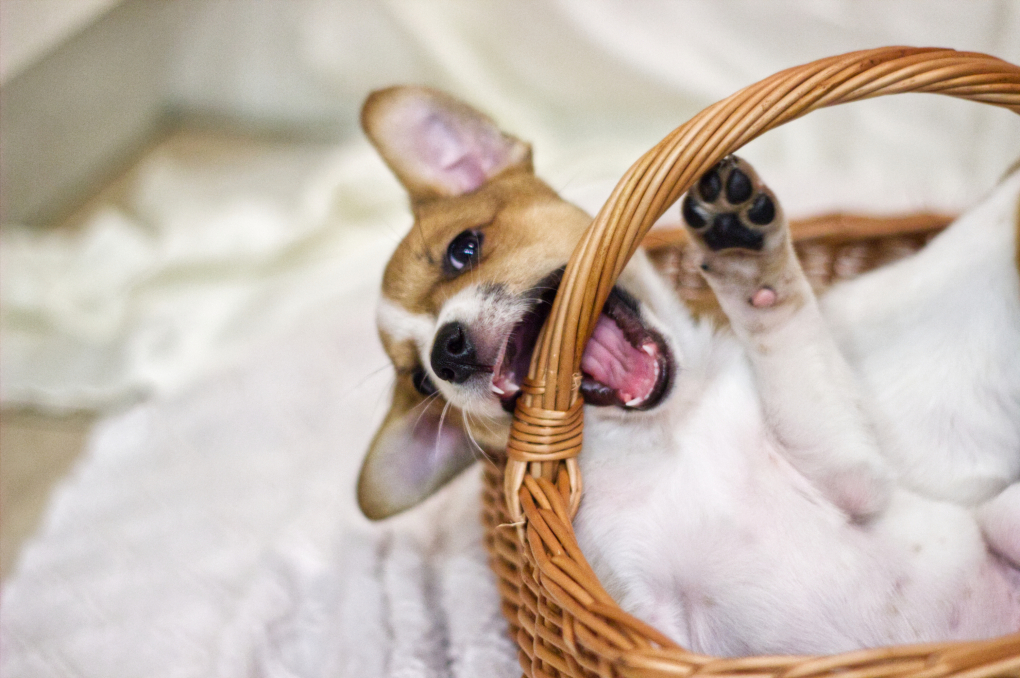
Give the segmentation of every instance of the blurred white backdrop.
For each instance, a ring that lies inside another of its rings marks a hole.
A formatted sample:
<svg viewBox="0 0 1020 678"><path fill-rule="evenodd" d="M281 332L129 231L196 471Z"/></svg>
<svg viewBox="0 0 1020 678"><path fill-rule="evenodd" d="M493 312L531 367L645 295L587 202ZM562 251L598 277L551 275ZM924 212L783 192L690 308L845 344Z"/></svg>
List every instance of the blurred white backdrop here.
<svg viewBox="0 0 1020 678"><path fill-rule="evenodd" d="M360 103L371 89L402 82L425 83L448 90L494 116L506 129L534 143L537 171L567 196L594 213L626 167L667 132L705 106L782 68L840 52L888 44L933 45L983 51L1020 62L1020 2L1013 0L786 1L782 2L647 0L633 4L612 0L406 2L402 0L179 0L174 3L128 0L100 20L114 23L123 14L164 23L164 65L158 69L160 110L182 122L215 120L217 128L282 132L307 142L288 151L277 143L219 158L197 173L195 161L164 150L151 153L132 177L125 201L97 209L85 228L70 235L7 224L0 239L3 273L2 400L60 408L110 406L148 394L174 392L242 349L248 340L286 324L329 283L300 281L301 272L320 266L339 271L353 233L382 233L373 220L399 230L402 198L356 127ZM959 210L977 198L1020 153L1020 125L1015 114L942 97L907 94L815 113L755 141L743 151L765 174L794 216L838 208L872 211ZM22 131L9 156L43 149ZM268 307L265 276L273 265L294 275L276 278ZM178 272L209 266L201 284ZM302 242L315 256L294 257Z"/></svg>
<svg viewBox="0 0 1020 678"><path fill-rule="evenodd" d="M4 587L0 621L0 673L6 676L476 675L516 673L475 541L473 476L402 522L368 527L353 506L353 476L385 402L390 376L374 335L373 306L384 259L411 222L402 192L357 129L357 111L369 90L405 81L442 87L489 113L509 131L534 143L537 172L568 197L594 212L630 163L695 111L782 68L832 54L887 44L946 46L1020 60L1020 3L1013 0L806 0L795 2L640 0L341 0L124 0L70 40L80 59L54 52L5 80L7 101L26 91L38 97L7 108L5 150L61 158L38 119L75 110L62 90L48 95L38 69L74 73L75 63L89 64L76 96L96 98L106 119L79 115L62 132L88 136L93 126L118 129L118 117L147 95L162 118L205 130L179 133L147 152L114 196L90 208L75 228L52 230L8 222L0 232L0 395L5 403L54 408L121 408L99 426L81 463L57 491L46 521ZM887 212L924 208L958 210L977 200L1020 154L1020 118L1008 112L936 96L904 95L814 113L758 140L743 150L796 217L832 208ZM117 82L134 82L133 60L148 70L122 104ZM419 612L395 607L394 586ZM44 181L47 172L18 175L27 185ZM105 56L92 30L120 51ZM457 590L473 590L468 606Z"/></svg>

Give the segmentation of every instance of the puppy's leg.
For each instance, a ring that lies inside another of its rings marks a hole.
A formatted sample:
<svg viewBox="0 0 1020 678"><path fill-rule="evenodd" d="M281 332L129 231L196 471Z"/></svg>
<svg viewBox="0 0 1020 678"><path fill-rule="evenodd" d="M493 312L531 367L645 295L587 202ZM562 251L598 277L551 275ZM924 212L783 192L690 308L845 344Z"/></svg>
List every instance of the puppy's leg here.
<svg viewBox="0 0 1020 678"><path fill-rule="evenodd" d="M1007 560L1015 567L1020 568L1020 483L1013 483L993 499L976 509L976 515L986 542L991 549Z"/></svg>
<svg viewBox="0 0 1020 678"><path fill-rule="evenodd" d="M832 502L858 521L878 513L887 503L891 489L890 475L862 405L853 375L827 329L813 293L794 253L785 217L777 200L745 161L730 155L700 179L683 200L682 213L701 255L701 268L737 336L742 340L751 361L769 430L794 467L824 492Z"/></svg>

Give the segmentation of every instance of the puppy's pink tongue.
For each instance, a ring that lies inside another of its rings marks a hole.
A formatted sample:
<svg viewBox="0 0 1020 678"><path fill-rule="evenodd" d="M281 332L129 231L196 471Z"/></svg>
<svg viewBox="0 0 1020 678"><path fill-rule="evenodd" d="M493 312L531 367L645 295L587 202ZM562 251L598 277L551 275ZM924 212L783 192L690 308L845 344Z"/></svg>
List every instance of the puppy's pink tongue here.
<svg viewBox="0 0 1020 678"><path fill-rule="evenodd" d="M583 372L596 381L615 391L622 403L633 406L639 404L648 398L656 384L658 373L657 348L652 341L638 349L633 346L616 323L605 315L600 315L597 325L585 349L581 365Z"/></svg>

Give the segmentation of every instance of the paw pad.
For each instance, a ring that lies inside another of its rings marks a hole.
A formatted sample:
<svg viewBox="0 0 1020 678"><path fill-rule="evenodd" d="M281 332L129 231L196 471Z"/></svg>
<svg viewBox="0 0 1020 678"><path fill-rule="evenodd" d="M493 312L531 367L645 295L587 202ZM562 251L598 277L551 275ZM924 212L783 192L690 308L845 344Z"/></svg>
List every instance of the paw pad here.
<svg viewBox="0 0 1020 678"><path fill-rule="evenodd" d="M776 292L771 287L762 287L753 294L750 300L751 305L757 308L767 308L775 305L778 299Z"/></svg>
<svg viewBox="0 0 1020 678"><path fill-rule="evenodd" d="M754 250L761 250L764 244L764 235L760 232L747 228L736 213L721 213L714 217L711 227L701 234L705 244L714 251L729 248L738 248Z"/></svg>
<svg viewBox="0 0 1020 678"><path fill-rule="evenodd" d="M747 216L752 223L759 225L765 225L769 223L774 219L775 213L775 207L773 202L767 194L762 194L757 197L754 202L747 212Z"/></svg>
<svg viewBox="0 0 1020 678"><path fill-rule="evenodd" d="M753 190L750 178L738 168L734 168L730 173L726 183L726 198L728 202L734 205L739 204L750 198Z"/></svg>
<svg viewBox="0 0 1020 678"><path fill-rule="evenodd" d="M703 200L709 202L714 202L718 197L721 190L721 181L718 173L714 168L701 177L699 183L699 192Z"/></svg>
<svg viewBox="0 0 1020 678"><path fill-rule="evenodd" d="M764 246L767 227L775 221L777 211L775 201L757 179L753 169L745 162L734 156L728 156L701 177L695 190L689 191L681 206L682 215L685 221L710 250L716 251L733 248L761 251Z"/></svg>

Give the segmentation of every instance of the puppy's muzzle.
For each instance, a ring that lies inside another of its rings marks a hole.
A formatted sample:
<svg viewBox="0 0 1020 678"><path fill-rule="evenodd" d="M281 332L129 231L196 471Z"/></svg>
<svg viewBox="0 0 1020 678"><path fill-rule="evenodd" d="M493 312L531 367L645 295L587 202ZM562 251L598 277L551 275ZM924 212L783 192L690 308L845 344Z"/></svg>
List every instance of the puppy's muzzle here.
<svg viewBox="0 0 1020 678"><path fill-rule="evenodd" d="M491 371L491 367L478 364L475 348L465 327L460 322L449 322L441 327L436 335L430 359L433 371L438 378L456 384L463 383L476 373Z"/></svg>

